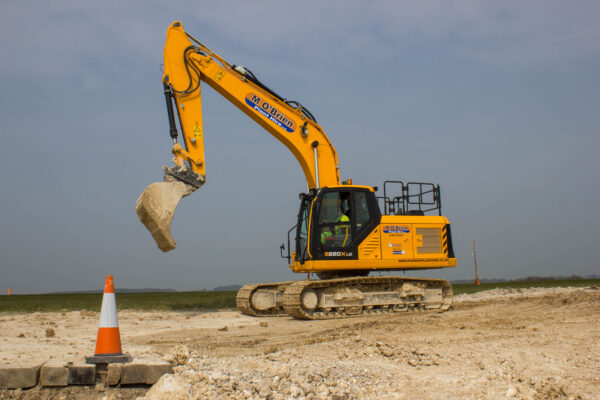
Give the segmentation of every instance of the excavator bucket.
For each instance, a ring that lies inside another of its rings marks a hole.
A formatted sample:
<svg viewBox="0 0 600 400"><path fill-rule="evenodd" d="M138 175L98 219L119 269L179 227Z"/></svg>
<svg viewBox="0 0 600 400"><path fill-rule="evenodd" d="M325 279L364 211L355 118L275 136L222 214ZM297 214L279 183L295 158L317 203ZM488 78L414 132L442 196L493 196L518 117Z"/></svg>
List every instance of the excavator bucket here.
<svg viewBox="0 0 600 400"><path fill-rule="evenodd" d="M175 248L176 244L170 232L170 227L174 212L180 200L195 191L197 187L178 181L166 181L149 184L139 197L136 203L136 211L139 219L151 233L157 245L163 252L167 252Z"/></svg>

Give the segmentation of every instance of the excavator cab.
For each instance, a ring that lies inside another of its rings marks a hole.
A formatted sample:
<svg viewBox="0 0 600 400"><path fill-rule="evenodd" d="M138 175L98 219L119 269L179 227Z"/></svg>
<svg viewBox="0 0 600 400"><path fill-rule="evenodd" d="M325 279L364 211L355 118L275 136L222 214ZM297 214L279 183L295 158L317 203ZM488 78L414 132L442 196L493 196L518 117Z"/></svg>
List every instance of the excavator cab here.
<svg viewBox="0 0 600 400"><path fill-rule="evenodd" d="M339 186L341 187L322 188L316 193L301 195L301 202L296 233L296 249L294 261L302 263L307 260L352 259L357 259L357 247L362 241L379 223L381 215L373 189L365 186Z"/></svg>
<svg viewBox="0 0 600 400"><path fill-rule="evenodd" d="M297 223L289 232L296 231L296 251L289 254L290 241L288 232L288 257L288 263L293 272L315 272L320 276L359 276L373 270L400 270L442 268L456 266L456 260L453 250L450 223L441 213L441 198L439 185L421 182L384 181L382 196L375 196L376 188L354 185L338 185L312 190L307 194L301 194L301 203Z"/></svg>

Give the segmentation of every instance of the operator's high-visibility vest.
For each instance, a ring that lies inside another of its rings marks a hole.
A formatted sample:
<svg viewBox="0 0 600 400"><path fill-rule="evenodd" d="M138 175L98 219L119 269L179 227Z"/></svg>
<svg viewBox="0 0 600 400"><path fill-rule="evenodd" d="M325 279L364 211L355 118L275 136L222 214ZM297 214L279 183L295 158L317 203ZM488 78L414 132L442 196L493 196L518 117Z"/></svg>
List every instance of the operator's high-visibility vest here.
<svg viewBox="0 0 600 400"><path fill-rule="evenodd" d="M347 225L339 225L334 227L335 234L340 236L345 235L342 246L346 246L348 240L349 232L349 224ZM331 231L321 232L321 243L324 244L327 238L334 236ZM343 214L337 217L335 222L349 222L350 220L348 216Z"/></svg>
<svg viewBox="0 0 600 400"><path fill-rule="evenodd" d="M341 225L335 226L335 231L337 235L341 235L343 234L345 235L342 246L345 247L347 243L349 235L349 224L347 225ZM344 214L342 214L337 220L336 222L349 222L350 220L348 216Z"/></svg>

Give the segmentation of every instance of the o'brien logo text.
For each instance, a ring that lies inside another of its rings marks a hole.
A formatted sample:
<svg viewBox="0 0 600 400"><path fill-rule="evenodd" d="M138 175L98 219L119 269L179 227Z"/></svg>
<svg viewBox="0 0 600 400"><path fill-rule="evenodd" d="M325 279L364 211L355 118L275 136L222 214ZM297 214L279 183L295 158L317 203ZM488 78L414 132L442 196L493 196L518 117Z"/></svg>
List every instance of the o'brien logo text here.
<svg viewBox="0 0 600 400"><path fill-rule="evenodd" d="M409 227L407 226L384 226L384 233L409 233L410 231Z"/></svg>
<svg viewBox="0 0 600 400"><path fill-rule="evenodd" d="M245 99L247 104L255 110L270 120L277 125L289 132L293 132L296 128L296 123L289 119L286 115L281 112L274 106L263 100L257 95L251 92L246 95Z"/></svg>

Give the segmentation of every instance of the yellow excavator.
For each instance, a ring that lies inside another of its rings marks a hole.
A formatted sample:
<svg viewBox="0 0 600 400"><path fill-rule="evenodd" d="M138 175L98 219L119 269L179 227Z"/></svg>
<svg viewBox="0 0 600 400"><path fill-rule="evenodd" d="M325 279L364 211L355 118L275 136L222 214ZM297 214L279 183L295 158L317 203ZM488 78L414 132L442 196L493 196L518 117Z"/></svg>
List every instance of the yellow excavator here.
<svg viewBox="0 0 600 400"><path fill-rule="evenodd" d="M453 293L450 283L442 279L410 278L381 272L431 269L456 266L449 221L441 213L440 185L420 182L384 181L382 196L376 196L377 187L354 185L350 179L341 182L338 158L335 148L311 112L299 102L286 99L267 87L246 67L231 64L183 30L180 22L175 22L168 27L164 56L163 82L172 141L173 165L164 167L164 181L148 185L135 204L138 217L151 233L159 248L166 252L176 247L169 228L178 201L203 185L206 180L201 100L201 83L205 82L286 146L298 160L307 181L308 191L300 194L300 207L295 226L288 231L287 246L281 244L280 255L286 259L293 273L308 273L308 279L286 282L252 284L241 287L236 298L238 309L243 313L256 316L287 314L299 319L327 319L369 314L417 311L445 311L451 306ZM183 145L179 143L177 124L182 131ZM295 251L290 250L292 239L295 243ZM377 276L369 276L369 272L378 272Z"/></svg>

